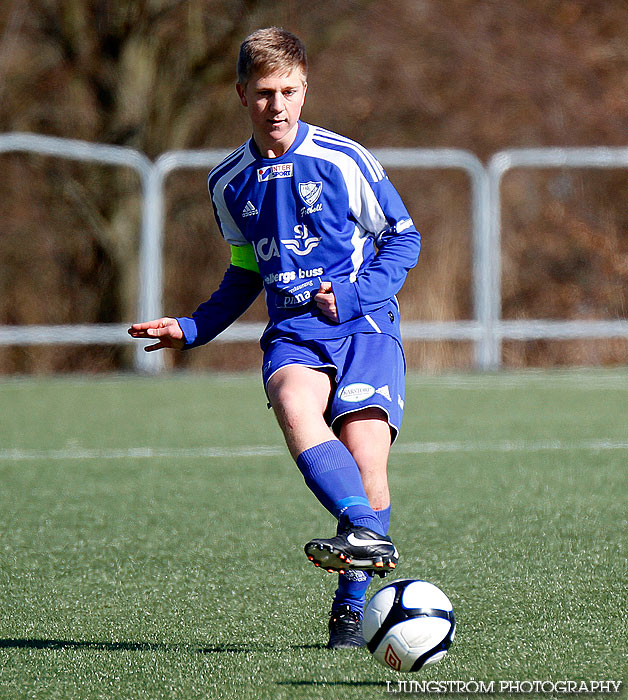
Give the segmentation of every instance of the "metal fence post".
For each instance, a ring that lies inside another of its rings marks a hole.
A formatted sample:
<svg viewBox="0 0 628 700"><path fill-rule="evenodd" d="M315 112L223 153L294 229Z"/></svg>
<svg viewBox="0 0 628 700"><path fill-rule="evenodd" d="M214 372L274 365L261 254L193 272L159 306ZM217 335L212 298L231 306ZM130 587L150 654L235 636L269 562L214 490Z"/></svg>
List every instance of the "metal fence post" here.
<svg viewBox="0 0 628 700"><path fill-rule="evenodd" d="M138 321L144 321L160 318L163 314L163 212L164 206L162 182L159 171L155 164L151 163L150 171L146 175L142 208L142 226L139 262L139 282ZM156 374L164 370L164 358L162 352L144 352L145 343L136 345L136 368L150 374Z"/></svg>
<svg viewBox="0 0 628 700"><path fill-rule="evenodd" d="M503 338L523 340L541 338L566 339L592 337L590 338L628 337L628 320L618 319L606 321L592 320L582 320L574 321L562 320L543 321L539 320L501 321L501 185L504 175L509 171L516 168L628 168L628 147L566 147L562 148L529 148L504 150L493 155L488 165L490 232L490 242L492 262L491 280L494 287L492 294L495 317L499 320L492 350L495 370L501 365L501 348Z"/></svg>
<svg viewBox="0 0 628 700"><path fill-rule="evenodd" d="M471 187L472 248L472 286L474 321L436 322L414 322L405 324L404 338L413 339L434 338L447 339L465 339L474 341L474 365L484 371L495 367L494 354L497 320L495 298L495 264L491 242L489 224L489 189L487 172L480 160L471 152L458 149L434 149L388 148L373 150L374 155L379 159L384 167L410 168L453 169L463 170L469 176Z"/></svg>
<svg viewBox="0 0 628 700"><path fill-rule="evenodd" d="M147 192L153 168L151 161L141 152L129 148L28 133L13 132L0 135L0 153L17 152L26 152L85 162L93 162L131 168L139 174L142 193L142 224L140 244L140 278L145 280L151 276L149 264L152 260L145 251L151 251L152 230L149 213L146 208ZM79 344L97 343L120 344L129 340L126 331L126 324L89 324L91 325L24 326L0 327L0 345L64 343ZM150 369L152 363L147 361L141 347L136 348L136 369ZM140 287L139 309L148 304L143 295L152 287L149 282Z"/></svg>

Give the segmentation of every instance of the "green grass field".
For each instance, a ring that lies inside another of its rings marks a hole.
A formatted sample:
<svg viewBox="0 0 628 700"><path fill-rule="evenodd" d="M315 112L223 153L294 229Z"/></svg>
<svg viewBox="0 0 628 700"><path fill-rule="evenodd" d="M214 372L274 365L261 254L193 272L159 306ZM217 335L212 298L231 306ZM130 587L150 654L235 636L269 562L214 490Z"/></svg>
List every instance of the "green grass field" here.
<svg viewBox="0 0 628 700"><path fill-rule="evenodd" d="M310 537L332 534L332 518L314 501L287 453L256 376L202 376L30 379L0 381L0 535L0 699L87 700L382 698L401 680L617 680L628 682L628 474L628 370L409 377L404 428L389 463L394 505L391 532L402 555L397 577L425 578L442 587L454 604L458 625L456 640L444 662L409 677L378 665L365 650L332 653L325 649L327 613L336 580L308 564L301 547Z"/></svg>

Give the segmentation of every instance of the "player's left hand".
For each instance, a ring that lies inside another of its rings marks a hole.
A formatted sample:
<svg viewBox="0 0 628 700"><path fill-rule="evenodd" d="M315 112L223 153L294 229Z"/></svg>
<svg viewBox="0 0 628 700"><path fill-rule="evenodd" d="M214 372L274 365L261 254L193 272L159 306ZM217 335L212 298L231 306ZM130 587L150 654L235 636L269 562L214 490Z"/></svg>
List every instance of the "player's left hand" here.
<svg viewBox="0 0 628 700"><path fill-rule="evenodd" d="M150 352L164 348L182 349L185 344L184 335L176 318L168 317L164 317L156 320L140 323L135 323L128 329L128 333L134 338L141 339L155 339L159 341L155 344L144 348L145 352Z"/></svg>
<svg viewBox="0 0 628 700"><path fill-rule="evenodd" d="M335 296L332 290L332 283L321 281L319 291L314 297L314 299L321 313L332 321L339 322L336 304Z"/></svg>

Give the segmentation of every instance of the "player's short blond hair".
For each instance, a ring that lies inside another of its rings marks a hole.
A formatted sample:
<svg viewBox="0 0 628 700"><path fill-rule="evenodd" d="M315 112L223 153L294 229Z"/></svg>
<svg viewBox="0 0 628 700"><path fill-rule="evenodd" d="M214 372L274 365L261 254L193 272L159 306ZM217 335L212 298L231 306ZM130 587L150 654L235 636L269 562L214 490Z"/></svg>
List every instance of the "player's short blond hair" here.
<svg viewBox="0 0 628 700"><path fill-rule="evenodd" d="M307 59L305 46L301 40L293 34L279 27L270 27L255 31L247 37L241 45L237 65L238 82L244 87L254 73L264 76L276 72L289 72L295 68L300 68L303 73L304 82L307 76Z"/></svg>

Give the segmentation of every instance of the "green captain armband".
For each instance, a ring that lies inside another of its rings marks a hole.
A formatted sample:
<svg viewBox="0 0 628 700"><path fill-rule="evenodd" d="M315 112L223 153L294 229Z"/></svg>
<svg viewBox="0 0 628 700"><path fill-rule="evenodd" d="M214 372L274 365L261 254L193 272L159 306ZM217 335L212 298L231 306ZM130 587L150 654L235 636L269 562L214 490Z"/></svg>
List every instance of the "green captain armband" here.
<svg viewBox="0 0 628 700"><path fill-rule="evenodd" d="M231 264L237 267L243 268L247 270L259 273L259 268L255 256L252 244L250 244L239 246L231 245Z"/></svg>

